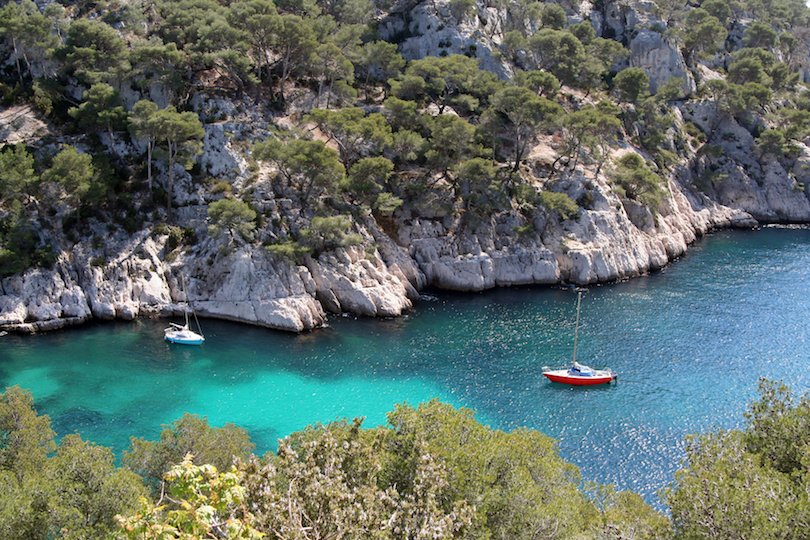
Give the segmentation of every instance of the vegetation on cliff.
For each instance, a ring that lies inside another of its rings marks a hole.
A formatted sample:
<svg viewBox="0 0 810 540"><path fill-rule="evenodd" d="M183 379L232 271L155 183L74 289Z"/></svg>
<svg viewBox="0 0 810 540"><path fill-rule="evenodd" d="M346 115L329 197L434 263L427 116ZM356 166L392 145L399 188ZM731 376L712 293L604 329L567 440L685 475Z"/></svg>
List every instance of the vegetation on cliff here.
<svg viewBox="0 0 810 540"><path fill-rule="evenodd" d="M257 458L246 432L234 425L212 428L203 419L187 415L165 428L156 442L133 438L119 468L114 465L112 451L68 434L56 444L49 418L35 413L30 394L14 386L0 396L0 479L5 494L0 498L0 533L6 538L121 538L144 539L213 538L378 538L382 539L483 538L803 538L810 521L808 446L810 442L810 397L794 398L786 387L763 380L759 399L748 407L745 430L722 431L694 437L688 444L686 465L663 495L672 517L657 512L635 494L587 482L583 484L576 467L561 459L553 440L536 431L520 429L508 433L481 425L469 410L459 410L435 401L414 408L403 404L389 414L387 426L363 429L361 419L313 426L281 440L277 451Z"/></svg>
<svg viewBox="0 0 810 540"><path fill-rule="evenodd" d="M799 142L810 131L810 105L802 79L808 56L808 10L800 0L749 2L708 0L699 6L659 0L642 29L664 36L689 67L682 77L652 84L647 67L628 66L628 35L616 35L608 25L598 31L573 8L518 0L495 4L502 36L493 55L511 77L504 79L481 69L474 45L463 54L440 54L406 61L397 46L409 37L407 28L383 41L383 28L398 12L391 6L366 0L321 1L209 0L40 3L25 0L4 2L0 12L3 60L0 81L4 104L32 104L52 125L51 135L0 148L0 276L17 273L32 265L48 266L78 238L99 237L98 225L134 231L172 220L177 201L197 197L213 205L210 233L228 243L264 243L274 255L298 257L329 241L319 237L311 219L349 216L352 230L370 214L390 232L396 230L397 216L455 215L459 230L470 229L508 212L525 232L546 221L565 222L593 206L594 193L586 179L606 170L619 197L658 211L674 166L692 151L708 159L699 185L711 194L723 177L721 160L713 160L710 140L726 119L738 122L758 138L762 161L777 160L788 172L796 163ZM247 159L247 179L211 178L199 162L208 126L228 117L227 111L203 111L205 98L250 105L267 125L230 141ZM684 99L716 106L713 125L691 126L677 122L671 108ZM303 209L299 218L278 218L256 199L267 179L276 198L291 198ZM464 26L482 8L470 2L449 2L446 23ZM585 164L584 188L573 200L566 182ZM549 160L527 158L539 140L552 148ZM216 202L224 197L243 204Z"/></svg>

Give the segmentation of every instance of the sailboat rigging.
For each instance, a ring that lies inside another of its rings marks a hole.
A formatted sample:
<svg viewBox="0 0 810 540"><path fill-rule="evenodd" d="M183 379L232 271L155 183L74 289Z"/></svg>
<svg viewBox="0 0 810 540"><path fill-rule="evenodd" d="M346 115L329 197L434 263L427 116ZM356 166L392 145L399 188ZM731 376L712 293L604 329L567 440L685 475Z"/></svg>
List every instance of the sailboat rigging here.
<svg viewBox="0 0 810 540"><path fill-rule="evenodd" d="M164 330L164 340L170 343L189 345L200 345L204 343L205 339L202 333L201 327L191 304L188 300L188 296L185 290L184 280L181 275L181 284L183 288L184 295L188 304L188 309L184 312L186 324L182 325L170 322L170 326ZM189 309L195 320L198 332L190 331L189 322Z"/></svg>
<svg viewBox="0 0 810 540"><path fill-rule="evenodd" d="M572 364L569 368L565 369L552 370L546 367L543 368L543 375L552 382L579 386L590 385L606 384L617 379L617 375L611 369L596 370L588 366L578 363L576 358L578 341L578 332L580 320L581 309L582 291L578 291L576 320L572 358Z"/></svg>

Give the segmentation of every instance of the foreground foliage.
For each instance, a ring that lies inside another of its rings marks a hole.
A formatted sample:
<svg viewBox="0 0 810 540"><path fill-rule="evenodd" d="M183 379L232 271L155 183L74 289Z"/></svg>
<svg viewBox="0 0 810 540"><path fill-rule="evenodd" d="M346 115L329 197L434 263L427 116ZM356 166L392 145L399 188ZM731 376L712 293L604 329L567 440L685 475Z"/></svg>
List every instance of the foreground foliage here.
<svg viewBox="0 0 810 540"><path fill-rule="evenodd" d="M712 433L690 439L687 451L688 463L665 494L673 518L669 519L646 504L639 495L588 482L583 492L578 469L560 458L555 441L533 430L519 429L509 433L490 428L476 421L472 412L433 401L414 407L399 405L388 416L388 425L364 430L361 419L312 426L279 441L278 452L258 458L244 430L231 425L212 429L204 419L187 415L164 429L158 442L134 439L120 469L114 466L112 451L68 434L57 446L48 417L36 415L30 395L14 386L0 397L0 536L18 539L73 538L190 539L196 538L279 539L371 538L380 540L453 539L634 539L683 538L802 539L810 524L810 459L810 398L794 399L786 387L763 380L760 400L749 406L746 430Z"/></svg>
<svg viewBox="0 0 810 540"><path fill-rule="evenodd" d="M763 380L760 384L761 399L750 406L746 414L747 426L744 431L719 432L691 438L687 447L688 466L676 474L676 481L665 497L671 508L673 522L679 535L686 538L734 538L749 539L772 538L798 539L805 538L810 527L810 395L796 400L786 386Z"/></svg>
<svg viewBox="0 0 810 540"><path fill-rule="evenodd" d="M31 395L14 386L0 396L0 514L0 537L9 539L84 538L104 538L115 531L114 515L132 512L136 507L138 499L147 494L139 477L130 470L115 467L112 450L82 440L78 435L66 435L57 447L48 416L38 416L34 410Z"/></svg>

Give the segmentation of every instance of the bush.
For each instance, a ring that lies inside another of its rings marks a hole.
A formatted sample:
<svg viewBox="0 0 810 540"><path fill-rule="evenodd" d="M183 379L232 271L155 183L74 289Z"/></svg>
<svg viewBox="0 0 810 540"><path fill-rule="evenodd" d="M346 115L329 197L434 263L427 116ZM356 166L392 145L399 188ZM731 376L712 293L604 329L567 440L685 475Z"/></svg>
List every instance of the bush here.
<svg viewBox="0 0 810 540"><path fill-rule="evenodd" d="M29 225L21 220L6 225L8 232L0 236L0 276L5 277L23 272L33 265L38 263L37 250L38 238Z"/></svg>
<svg viewBox="0 0 810 540"><path fill-rule="evenodd" d="M307 255L312 251L308 246L302 245L292 240L287 240L266 246L267 251L272 254L289 260L298 263Z"/></svg>
<svg viewBox="0 0 810 540"><path fill-rule="evenodd" d="M665 495L672 512L672 520L679 538L778 538L793 539L806 538L807 525L810 518L810 502L807 495L810 489L808 450L810 446L810 395L796 400L785 386L764 380L760 384L760 400L752 404L746 414L747 428L743 431L718 432L690 439L687 448L688 466L676 473L676 480Z"/></svg>
<svg viewBox="0 0 810 540"><path fill-rule="evenodd" d="M578 215L580 209L576 202L571 197L564 193L548 191L541 191L538 196L540 204L550 212L555 213L564 221L572 219Z"/></svg>
<svg viewBox="0 0 810 540"><path fill-rule="evenodd" d="M188 242L193 241L194 235L193 229L170 225L163 223L157 223L153 229L153 234L157 236L168 236L165 245L166 252L172 251L178 247L183 245Z"/></svg>
<svg viewBox="0 0 810 540"><path fill-rule="evenodd" d="M620 194L630 199L636 200L654 209L658 207L664 194L661 178L648 167L641 156L635 153L628 153L618 159L612 174L613 185L619 188Z"/></svg>
<svg viewBox="0 0 810 540"><path fill-rule="evenodd" d="M706 142L706 137L705 133L701 130L699 126L692 122L684 122L684 128L686 132L689 136L694 138L700 143Z"/></svg>
<svg viewBox="0 0 810 540"><path fill-rule="evenodd" d="M529 222L527 224L515 227L514 232L520 237L527 237L533 235L535 232L535 228L533 223Z"/></svg>
<svg viewBox="0 0 810 540"><path fill-rule="evenodd" d="M537 191L533 186L526 184L518 184L514 189L514 198L518 205L522 208L534 209L539 202L539 196Z"/></svg>
<svg viewBox="0 0 810 540"><path fill-rule="evenodd" d="M188 453L192 451L200 462L212 465L222 470L227 470L233 462L234 458L245 459L250 455L255 446L244 429L229 423L220 428L210 426L206 418L186 413L172 424L164 427L157 442L136 438L131 438L131 448L123 454L123 464L140 475L158 494L161 480L166 472L174 465L181 463Z"/></svg>
<svg viewBox="0 0 810 540"><path fill-rule="evenodd" d="M786 152L787 147L787 143L785 135L783 131L775 129L768 129L763 131L757 139L757 146L763 154L769 154L778 158L783 157Z"/></svg>
<svg viewBox="0 0 810 540"><path fill-rule="evenodd" d="M214 202L209 205L208 214L210 222L209 231L213 236L218 237L227 233L232 242L237 235L245 240L251 240L253 236L253 231L256 227L256 221L257 213L246 203L238 199L225 198Z"/></svg>
<svg viewBox="0 0 810 540"><path fill-rule="evenodd" d="M399 208L404 204L404 201L400 198L388 192L383 192L378 195L374 203L374 210L383 216L390 217Z"/></svg>
<svg viewBox="0 0 810 540"><path fill-rule="evenodd" d="M32 261L35 266L46 268L52 268L58 259L58 255L50 244L36 249L33 254Z"/></svg>
<svg viewBox="0 0 810 540"><path fill-rule="evenodd" d="M210 194L222 194L226 196L233 194L233 188L232 184L228 182L223 180L224 181L217 181L213 183L210 189Z"/></svg>
<svg viewBox="0 0 810 540"><path fill-rule="evenodd" d="M32 86L33 96L32 100L36 108L46 116L49 116L53 110L53 101L51 93L44 87L40 80L35 80Z"/></svg>
<svg viewBox="0 0 810 540"><path fill-rule="evenodd" d="M340 247L346 247L362 243L362 238L359 234L350 232L353 225L352 218L348 215L338 215L327 217L316 217L312 219L310 227L302 232L302 236L305 240L307 245L316 251L330 250Z"/></svg>
<svg viewBox="0 0 810 540"><path fill-rule="evenodd" d="M630 103L636 103L649 93L650 83L649 78L643 69L635 67L629 67L619 72L613 80L613 85L616 92L621 100Z"/></svg>
<svg viewBox="0 0 810 540"><path fill-rule="evenodd" d="M5 277L24 272L27 269L31 266L31 259L29 255L25 253L21 253L10 249L0 248L0 277Z"/></svg>

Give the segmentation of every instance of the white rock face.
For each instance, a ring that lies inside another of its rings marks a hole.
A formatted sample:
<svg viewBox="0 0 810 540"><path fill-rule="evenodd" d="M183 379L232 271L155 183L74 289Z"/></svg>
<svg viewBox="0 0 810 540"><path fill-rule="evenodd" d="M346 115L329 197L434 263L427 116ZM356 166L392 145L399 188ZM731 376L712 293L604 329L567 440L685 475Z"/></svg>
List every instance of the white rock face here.
<svg viewBox="0 0 810 540"><path fill-rule="evenodd" d="M712 136L709 142L714 148L713 156L705 155L696 162L695 179L700 188L712 199L723 205L739 209L762 221L807 222L810 218L810 199L807 192L803 187L804 180L810 180L810 176L803 165L810 164L810 149L805 145L801 145L802 154L796 161L793 171L787 171L775 157L761 154L751 133L733 119L716 115L713 102L697 102L684 104L682 111L684 119L690 121Z"/></svg>
<svg viewBox="0 0 810 540"><path fill-rule="evenodd" d="M409 237L412 255L426 276L428 284L444 289L466 291L478 291L500 286L539 283L551 284L560 280L560 274L554 254L542 244L522 245L516 242L511 246L496 246L492 228L478 234L472 234L457 238L447 232L440 223L415 219L410 227L406 228L400 233Z"/></svg>
<svg viewBox="0 0 810 540"><path fill-rule="evenodd" d="M187 286L188 299L201 315L247 322L268 327L300 332L321 325L324 320L323 310L313 297L314 291L305 268L293 266L283 261L276 261L261 248L257 249L242 247L229 254L221 256L215 252L205 257L187 257L178 270L191 276ZM184 300L179 286L175 285L175 299Z"/></svg>
<svg viewBox="0 0 810 540"><path fill-rule="evenodd" d="M0 328L29 332L48 330L93 319L120 319L182 313L190 303L199 314L296 332L313 329L325 323L327 313L348 312L364 316L397 316L411 308L419 290L428 286L465 291L477 291L499 286L569 282L585 284L623 279L656 269L684 253L692 242L714 228L755 226L756 220L810 222L810 149L805 145L790 171L774 157L761 156L750 131L733 120L719 116L712 103L691 101L674 110L680 132L684 121L692 122L707 134L712 152L684 151L685 159L668 182L668 193L657 213L634 201L620 200L603 177L594 179L590 169L568 170L555 187L585 205L576 219L562 222L541 208L529 217L513 210L474 224L454 216L452 200L433 200L418 212L406 209L384 229L369 216L356 226L364 244L321 253L296 263L271 255L263 246L306 228L311 218L295 190L267 180L268 169L262 169L254 179L249 172L246 147L266 137L272 114L253 103L239 103L198 93L190 103L206 123L203 152L198 160L205 175L229 182L238 193L250 180L254 206L266 223L255 243L228 246L207 236L207 188L195 183L179 164L175 172L175 220L196 231L198 240L191 250L166 253L166 237L154 237L146 230L130 237L105 238L105 249L93 249L89 240L65 248L53 270L34 270L0 281ZM401 51L408 58L457 53L477 56L482 67L507 78L512 69L496 55L507 20L506 9L477 5L477 16L453 14L448 0L429 2L400 0L380 24L382 37L402 36ZM597 2L571 0L563 3L570 21L590 20L601 36L617 38L631 48L630 64L646 69L654 92L672 77L684 78L684 96L694 91L694 81L679 51L655 29L654 2L615 0ZM528 161L549 164L557 157L550 142L531 150ZM26 140L24 135L42 126L30 122L1 132L0 138ZM108 141L112 151L120 155L137 151L120 141ZM701 71L706 79L721 75L704 67ZM3 118L12 118L18 111L5 109ZM156 176L166 177L156 164Z"/></svg>
<svg viewBox="0 0 810 540"><path fill-rule="evenodd" d="M273 257L262 246L243 246L223 255L218 244L206 242L199 251L183 256L170 265L160 258L165 237L156 242L144 232L132 240L114 246L117 255L101 263L97 253L80 244L69 254L64 254L53 270L32 270L3 281L0 297L0 326L25 333L57 328L92 318L130 320L139 316L174 314L184 311L189 302L199 315L239 321L298 333L315 328L325 323L325 308L337 312L346 311L365 316L397 316L412 307L411 299L418 297L417 287L424 285L424 277L404 251L389 240L370 255L361 246L325 254L301 267ZM184 292L180 275L186 280Z"/></svg>
<svg viewBox="0 0 810 540"><path fill-rule="evenodd" d="M361 247L355 246L344 249L339 249L331 253L321 255L317 260L310 263L309 267L315 283L317 296L328 310L334 312L345 311L366 316L397 316L412 307L411 299L418 294L413 286L396 266L390 271L378 253L369 256Z"/></svg>
<svg viewBox="0 0 810 540"><path fill-rule="evenodd" d="M4 107L0 108L0 142L7 144L11 144L26 143L32 140L35 140L49 133L50 129L39 112L29 105L15 105L7 108Z"/></svg>
<svg viewBox="0 0 810 540"><path fill-rule="evenodd" d="M756 223L748 214L711 203L708 199L691 201L672 183L672 197L656 218L645 208L645 220L650 221L639 228L614 196L603 183L598 189L610 203L605 210L582 211L578 220L565 222L560 227L550 226L540 235L523 238L498 224L480 227L475 232L458 235L449 234L440 223L415 219L403 232L412 246L413 256L425 273L429 284L440 288L465 291L476 291L499 286L526 284L550 284L567 281L579 284L606 282L637 275L660 268L672 259L682 254L697 237L717 227L751 226Z"/></svg>
<svg viewBox="0 0 810 540"><path fill-rule="evenodd" d="M243 155L233 150L225 123L205 124L205 135L203 141L203 152L198 161L209 176L222 178L233 179L248 167Z"/></svg>
<svg viewBox="0 0 810 540"><path fill-rule="evenodd" d="M631 52L630 65L644 69L650 79L651 92L655 93L664 84L674 77L683 80L681 97L687 96L694 92L696 88L695 82L677 46L668 41L661 33L643 28L634 36L629 45Z"/></svg>
<svg viewBox="0 0 810 540"><path fill-rule="evenodd" d="M366 244L319 254L298 265L271 255L259 244L227 248L204 234L205 207L184 207L176 212L185 222L198 223L199 244L167 263L164 248L166 237L153 238L147 230L128 238L111 238L103 253L82 242L62 254L53 270L33 270L0 282L0 327L26 332L49 330L95 318L107 319L181 313L190 301L198 314L298 332L322 326L327 312L349 312L365 316L396 316L411 308L419 290L428 285L452 290L475 291L500 286L570 282L586 284L634 276L660 267L681 254L699 236L717 227L756 225L752 215L783 219L810 221L810 203L798 184L779 164L764 160L759 183L743 173L719 185L711 198L691 188L696 174L683 168L669 183L669 193L657 214L636 203L618 199L603 178L584 180L591 171L577 171L560 186L577 199L590 188L591 205L575 219L560 223L540 209L532 220L534 231L525 232L527 220L517 212L506 213L489 222L468 227L444 212L428 213L429 218L403 214L398 223L397 244L370 217L360 226ZM728 151L753 153L752 143L735 125L726 126ZM277 211L297 212L291 200L267 203L271 220ZM699 108L683 112L697 123L711 113ZM716 198L729 201L729 205L712 202ZM180 275L185 277L185 291L180 285Z"/></svg>
<svg viewBox="0 0 810 540"><path fill-rule="evenodd" d="M451 10L449 0L438 0L419 3L412 7L404 6L402 10L395 10L380 24L378 31L382 39L390 40L401 34L408 35L400 44L401 54L407 59L419 59L428 56L442 56L454 54L463 54L477 58L481 68L492 72L503 78L510 76L512 71L509 65L502 61L495 55L503 33L502 26L506 16L505 10L488 7L481 9L479 17L473 13L462 16L459 21Z"/></svg>

